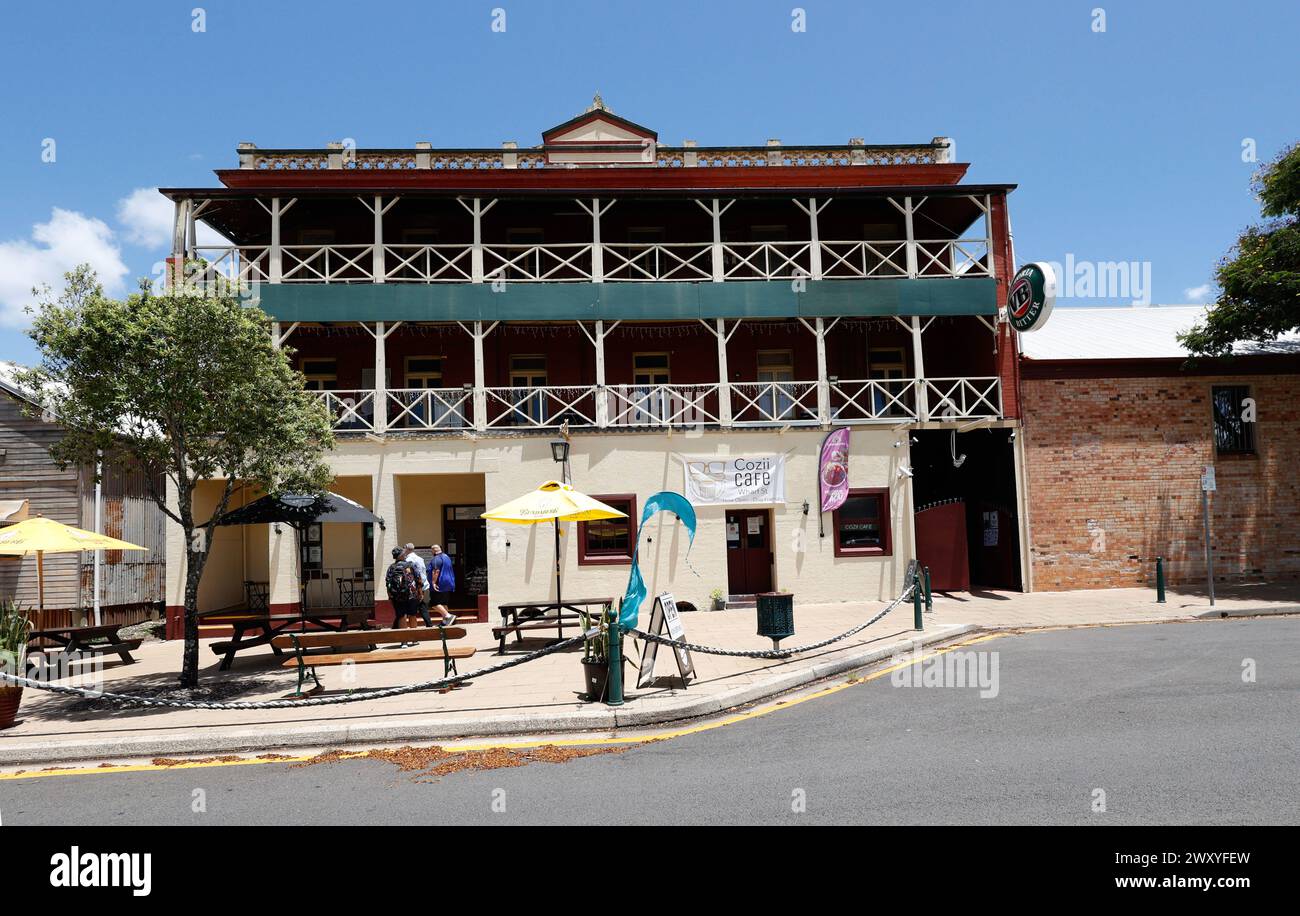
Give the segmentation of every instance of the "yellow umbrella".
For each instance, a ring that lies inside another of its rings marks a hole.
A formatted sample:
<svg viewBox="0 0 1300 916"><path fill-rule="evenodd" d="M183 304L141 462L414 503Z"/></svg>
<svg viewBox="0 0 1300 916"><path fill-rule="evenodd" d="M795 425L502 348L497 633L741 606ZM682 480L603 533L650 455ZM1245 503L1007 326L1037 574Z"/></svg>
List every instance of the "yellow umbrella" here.
<svg viewBox="0 0 1300 916"><path fill-rule="evenodd" d="M120 550L144 550L149 549L120 540L60 523L51 519L37 516L0 530L0 555L25 555L35 552L37 559L39 609L43 611L43 555L47 552L75 552L111 549Z"/></svg>
<svg viewBox="0 0 1300 916"><path fill-rule="evenodd" d="M559 521L586 521L627 517L625 513L577 491L570 485L551 480L523 496L483 513L482 518L519 524L535 524L548 521L555 522L555 552L557 595L557 604L561 601L561 587L559 541Z"/></svg>

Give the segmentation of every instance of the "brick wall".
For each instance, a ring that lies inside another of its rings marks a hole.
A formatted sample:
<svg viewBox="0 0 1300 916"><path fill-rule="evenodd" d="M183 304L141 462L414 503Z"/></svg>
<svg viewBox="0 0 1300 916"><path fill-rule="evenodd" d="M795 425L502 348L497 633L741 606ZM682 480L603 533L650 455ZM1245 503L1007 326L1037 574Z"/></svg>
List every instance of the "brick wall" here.
<svg viewBox="0 0 1300 916"><path fill-rule="evenodd" d="M1028 377L1023 380L1025 439L1035 590L1134 586L1154 583L1154 556L1164 555L1169 584L1204 583L1202 514L1199 481L1204 465L1215 465L1218 489L1210 498L1217 581L1253 581L1300 577L1300 374L1081 378ZM1210 387L1223 384L1248 385L1258 407L1255 456L1215 456Z"/></svg>

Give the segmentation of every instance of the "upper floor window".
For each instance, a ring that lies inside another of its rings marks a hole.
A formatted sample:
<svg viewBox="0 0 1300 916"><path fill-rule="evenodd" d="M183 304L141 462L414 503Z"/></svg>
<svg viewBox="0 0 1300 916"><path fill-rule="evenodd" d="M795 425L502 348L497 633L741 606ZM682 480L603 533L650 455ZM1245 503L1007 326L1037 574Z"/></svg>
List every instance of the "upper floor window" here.
<svg viewBox="0 0 1300 916"><path fill-rule="evenodd" d="M1217 454L1255 454L1254 420L1246 419L1250 390L1248 386L1212 386L1212 396L1215 442Z"/></svg>
<svg viewBox="0 0 1300 916"><path fill-rule="evenodd" d="M330 390L337 387L337 365L335 359L303 359L300 365L301 370L306 378L306 389L311 390Z"/></svg>
<svg viewBox="0 0 1300 916"><path fill-rule="evenodd" d="M405 384L407 388L418 388L425 389L442 387L442 358L430 356L415 356L406 358Z"/></svg>
<svg viewBox="0 0 1300 916"><path fill-rule="evenodd" d="M641 386L648 386L668 384L670 376L669 369L669 353L638 353L633 355L633 362L634 384Z"/></svg>

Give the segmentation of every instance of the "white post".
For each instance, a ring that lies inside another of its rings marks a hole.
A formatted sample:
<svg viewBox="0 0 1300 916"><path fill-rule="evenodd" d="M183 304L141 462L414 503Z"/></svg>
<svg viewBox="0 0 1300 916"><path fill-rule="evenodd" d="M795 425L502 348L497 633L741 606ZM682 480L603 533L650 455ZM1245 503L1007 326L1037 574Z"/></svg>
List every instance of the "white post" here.
<svg viewBox="0 0 1300 916"><path fill-rule="evenodd" d="M273 345L276 349L280 349L282 344L281 328L281 324L278 320L271 323L271 333Z"/></svg>
<svg viewBox="0 0 1300 916"><path fill-rule="evenodd" d="M373 415L374 432L380 436L386 432L387 418L386 352L386 322L380 321L375 324L375 371Z"/></svg>
<svg viewBox="0 0 1300 916"><path fill-rule="evenodd" d="M820 281L823 277L822 251L820 245L818 221L818 214L832 201L828 200L820 202L815 198L809 198L806 206L796 198L794 204L809 216L810 224L810 240L809 259L811 279Z"/></svg>
<svg viewBox="0 0 1300 916"><path fill-rule="evenodd" d="M829 399L829 388L825 342L826 330L823 317L816 317L815 324L817 371L817 399L819 420L823 426L828 425L830 420Z"/></svg>
<svg viewBox="0 0 1300 916"><path fill-rule="evenodd" d="M725 325L725 320L721 318L715 319L717 344L719 384L719 422L722 427L732 427L732 407L730 395L729 372L727 358L727 346L728 336Z"/></svg>
<svg viewBox="0 0 1300 916"><path fill-rule="evenodd" d="M995 249L991 195L986 194L984 198L984 209L987 252L987 275L995 278Z"/></svg>
<svg viewBox="0 0 1300 916"><path fill-rule="evenodd" d="M377 284L385 282L384 254L383 243L383 216L385 211L382 195L375 195L373 207L374 223L374 238L372 252L372 282ZM383 350L381 338L379 346Z"/></svg>
<svg viewBox="0 0 1300 916"><path fill-rule="evenodd" d="M491 199L485 207L480 198L473 198L470 203L462 199L458 201L471 214L473 221L473 230L471 254L471 283L483 283L485 279L484 252L482 240L482 218L494 205L496 201Z"/></svg>
<svg viewBox="0 0 1300 916"><path fill-rule="evenodd" d="M481 431L486 429L487 419L487 410L485 386L485 366L483 341L486 335L483 329L482 320L473 322L474 366L474 384L473 399L474 425L475 429Z"/></svg>
<svg viewBox="0 0 1300 916"><path fill-rule="evenodd" d="M591 211L592 219L592 283L603 283L603 253L601 240L600 219L602 212L600 198L593 198ZM603 348L600 343L599 330L601 323L597 323L597 334L598 374L603 368ZM603 384L603 379L598 379L599 383Z"/></svg>
<svg viewBox="0 0 1300 916"><path fill-rule="evenodd" d="M596 320L593 343L595 347L595 370L597 391L596 398L596 421L598 428L604 428L608 426L608 406L605 388L606 382L606 373L604 343L605 330L603 320Z"/></svg>
<svg viewBox="0 0 1300 916"><path fill-rule="evenodd" d="M913 198L909 196L904 199L905 203L904 208L906 239L905 247L908 278L916 278L918 274L918 258L914 227L914 221Z"/></svg>
<svg viewBox="0 0 1300 916"><path fill-rule="evenodd" d="M721 235L721 216L735 201L728 201L724 207L718 198L713 198L709 204L697 199L696 203L710 215L712 222L712 282L724 282L724 253Z"/></svg>
<svg viewBox="0 0 1300 916"><path fill-rule="evenodd" d="M919 316L913 315L911 320L914 372L916 383L918 418L921 422L927 422L929 418L927 386L925 380L925 373L922 348L922 330Z"/></svg>
<svg viewBox="0 0 1300 916"><path fill-rule="evenodd" d="M101 601L101 574L102 550L95 550L93 568L93 619L96 626L102 625ZM95 468L96 479L95 484L94 527L95 534L102 534L102 451L97 451L97 456Z"/></svg>
<svg viewBox="0 0 1300 916"><path fill-rule="evenodd" d="M281 222L280 197L273 197L270 210L271 222L271 241L269 257L269 283L280 283L282 278Z"/></svg>

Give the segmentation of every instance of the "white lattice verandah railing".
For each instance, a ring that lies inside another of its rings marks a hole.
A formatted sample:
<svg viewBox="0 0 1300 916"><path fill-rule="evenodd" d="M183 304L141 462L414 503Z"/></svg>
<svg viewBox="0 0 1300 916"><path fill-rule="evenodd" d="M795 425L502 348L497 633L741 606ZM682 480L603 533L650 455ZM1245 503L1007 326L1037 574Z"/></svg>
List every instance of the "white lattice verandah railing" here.
<svg viewBox="0 0 1300 916"><path fill-rule="evenodd" d="M556 244L512 244L483 246L484 270L487 279L514 282L580 282L592 280L591 254L593 245L586 243L560 243Z"/></svg>
<svg viewBox="0 0 1300 916"><path fill-rule="evenodd" d="M642 386L610 386L604 389L607 400L610 426L689 426L719 422L716 407L719 384L689 385L665 384Z"/></svg>
<svg viewBox="0 0 1300 916"><path fill-rule="evenodd" d="M390 389L387 393L387 424L389 429L448 430L459 430L472 427L472 389L462 388L443 389Z"/></svg>
<svg viewBox="0 0 1300 916"><path fill-rule="evenodd" d="M690 281L712 280L712 243L699 243L605 244L601 246L604 260L604 280L610 282Z"/></svg>
<svg viewBox="0 0 1300 916"><path fill-rule="evenodd" d="M918 420L915 394L917 383L915 379L871 379L867 380L839 380L829 386L829 405L831 420L835 423L857 423L883 421Z"/></svg>
<svg viewBox="0 0 1300 916"><path fill-rule="evenodd" d="M472 282L472 250L470 246L453 244L427 245L400 244L384 246L385 264L385 278L387 282L420 282L427 283L450 282Z"/></svg>
<svg viewBox="0 0 1300 916"><path fill-rule="evenodd" d="M753 383L733 382L730 386L733 424L739 426L788 425L815 425L819 423L817 390L817 382L795 381Z"/></svg>
<svg viewBox="0 0 1300 916"><path fill-rule="evenodd" d="M321 398L333 418L333 429L343 431L374 431L374 416L375 392L371 390L322 390L313 392Z"/></svg>
<svg viewBox="0 0 1300 916"><path fill-rule="evenodd" d="M201 277L205 279L219 276L229 281L247 284L269 281L269 246L198 246L193 253L194 259L203 262Z"/></svg>
<svg viewBox="0 0 1300 916"><path fill-rule="evenodd" d="M497 387L484 389L486 413L483 429L556 429L567 423L571 428L598 427L603 400L606 427L684 427L720 424L719 398L722 386L710 383L694 385ZM829 423L847 425L929 421L995 419L1002 417L1001 380L996 377L965 377L957 378L840 380L827 384ZM814 426L820 424L816 381L732 382L729 387L734 427ZM387 430L458 431L475 428L472 388L396 389L387 391ZM374 432L374 391L315 391L328 408L339 432ZM918 394L923 388L929 411L921 415Z"/></svg>
<svg viewBox="0 0 1300 916"><path fill-rule="evenodd" d="M928 378L924 380L929 404L929 420L958 419L975 419L1001 416L1001 394L1000 379L996 377L962 377L958 378Z"/></svg>
<svg viewBox="0 0 1300 916"><path fill-rule="evenodd" d="M318 283L341 282L371 282L374 245L365 244L361 245L282 245L282 282L303 282Z"/></svg>
<svg viewBox="0 0 1300 916"><path fill-rule="evenodd" d="M604 282L693 282L713 280L713 243L610 243L600 245ZM484 278L488 282L590 282L594 279L591 243L483 245ZM282 245L281 283L375 283L374 245ZM473 246L468 244L382 245L382 275L385 282L432 283L472 283ZM722 279L731 281L796 279L812 277L812 245L808 242L729 242L722 244ZM823 279L908 278L906 241L822 241L819 245ZM917 277L992 277L986 239L915 242ZM200 246L193 255L207 262L206 270L243 283L270 282L270 246Z"/></svg>
<svg viewBox="0 0 1300 916"><path fill-rule="evenodd" d="M571 426L596 426L595 400L596 390L595 386L549 387L485 387L487 414L485 428L533 428L537 429L558 428L567 422Z"/></svg>

